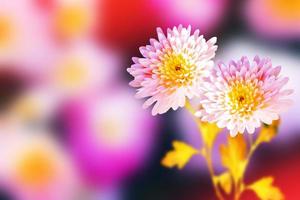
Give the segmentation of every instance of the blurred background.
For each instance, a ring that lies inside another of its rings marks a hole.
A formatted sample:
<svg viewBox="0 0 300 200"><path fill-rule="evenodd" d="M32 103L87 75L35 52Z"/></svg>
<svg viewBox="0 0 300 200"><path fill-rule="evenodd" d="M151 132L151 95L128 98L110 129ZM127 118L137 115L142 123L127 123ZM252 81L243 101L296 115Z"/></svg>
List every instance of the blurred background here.
<svg viewBox="0 0 300 200"><path fill-rule="evenodd" d="M181 139L198 147L201 142L191 116L183 110L176 112L171 111L162 116L152 117L149 110L142 110L142 101L134 99L134 88L129 88L128 83L131 79L125 70L132 64L131 57L140 56L138 47L148 44L150 38L156 38L156 27L168 28L182 24L186 26L190 24L193 30L200 29L207 39L213 36L218 36L218 49L216 61L221 60L238 59L245 54L251 58L256 55L272 58L274 66L281 65L283 74L290 77L289 87L295 90L293 96L294 106L282 116L279 134L274 141L259 148L253 158L246 174L246 182L251 182L259 177L273 175L275 179L275 185L279 186L288 200L298 200L300 196L299 188L300 168L300 88L299 84L300 68L300 0L124 0L0 0L0 199L7 200L154 200L186 200L215 199L208 172L202 159L195 156L184 170L162 168L159 161L170 148L172 140ZM218 172L222 170L216 149L214 160ZM241 199L256 199L255 195L250 192L243 195ZM222 135L219 140L224 141L226 135Z"/></svg>

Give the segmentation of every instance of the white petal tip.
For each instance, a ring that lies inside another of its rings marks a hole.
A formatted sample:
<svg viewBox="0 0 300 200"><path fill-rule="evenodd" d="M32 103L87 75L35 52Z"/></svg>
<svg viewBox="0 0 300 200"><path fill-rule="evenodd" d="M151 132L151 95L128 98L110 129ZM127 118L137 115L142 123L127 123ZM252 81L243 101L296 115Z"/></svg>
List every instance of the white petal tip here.
<svg viewBox="0 0 300 200"><path fill-rule="evenodd" d="M198 111L194 113L194 117L195 116L200 118L202 116L200 111Z"/></svg>

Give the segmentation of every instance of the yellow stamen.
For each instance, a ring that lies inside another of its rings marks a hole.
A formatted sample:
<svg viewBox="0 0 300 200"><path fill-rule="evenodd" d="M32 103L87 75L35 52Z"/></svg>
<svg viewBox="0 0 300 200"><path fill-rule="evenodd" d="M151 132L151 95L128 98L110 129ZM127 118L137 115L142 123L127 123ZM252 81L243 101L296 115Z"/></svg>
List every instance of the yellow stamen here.
<svg viewBox="0 0 300 200"><path fill-rule="evenodd" d="M6 47L12 42L13 38L13 26L12 24L8 18L4 16L0 16L0 48Z"/></svg>
<svg viewBox="0 0 300 200"><path fill-rule="evenodd" d="M39 151L35 150L33 150L25 153L22 158L17 164L17 176L20 181L25 184L29 186L35 186L33 187L43 186L50 182L53 179L56 172L53 160L49 157L48 153L40 150Z"/></svg>
<svg viewBox="0 0 300 200"><path fill-rule="evenodd" d="M164 85L167 87L173 86L176 87L186 86L191 84L194 78L195 65L191 64L182 54L177 54L171 53L169 54L165 54L164 58L163 59L161 67L159 67L158 72L159 75Z"/></svg>
<svg viewBox="0 0 300 200"><path fill-rule="evenodd" d="M13 112L19 117L22 119L27 119L31 120L32 119L36 119L39 115L41 111L39 107L38 100L32 97L25 97L16 102L16 103L13 108Z"/></svg>
<svg viewBox="0 0 300 200"><path fill-rule="evenodd" d="M62 6L57 12L55 18L55 24L58 34L64 37L71 37L78 36L83 33L87 30L90 24L90 16L88 12L88 10L81 6L76 6L72 5L74 6Z"/></svg>
<svg viewBox="0 0 300 200"><path fill-rule="evenodd" d="M255 111L257 107L261 102L263 100L263 96L261 91L260 91L259 87L252 83L251 82L247 83L237 81L231 85L232 89L230 91L227 95L229 100L228 103L231 107L231 113L237 113L241 115L241 116L245 116L249 115L254 111Z"/></svg>
<svg viewBox="0 0 300 200"><path fill-rule="evenodd" d="M77 89L82 86L85 85L88 80L88 72L84 65L80 60L76 59L70 59L64 63L59 67L58 68L55 74L56 76L56 80L59 85L60 86L64 88L71 89Z"/></svg>
<svg viewBox="0 0 300 200"><path fill-rule="evenodd" d="M118 123L118 119L115 119L111 117L106 117L108 118L102 119L104 121L102 121L96 125L96 130L99 135L100 140L105 142L105 144L112 145L112 146L120 144L123 142L124 142L124 130L122 130L122 126Z"/></svg>

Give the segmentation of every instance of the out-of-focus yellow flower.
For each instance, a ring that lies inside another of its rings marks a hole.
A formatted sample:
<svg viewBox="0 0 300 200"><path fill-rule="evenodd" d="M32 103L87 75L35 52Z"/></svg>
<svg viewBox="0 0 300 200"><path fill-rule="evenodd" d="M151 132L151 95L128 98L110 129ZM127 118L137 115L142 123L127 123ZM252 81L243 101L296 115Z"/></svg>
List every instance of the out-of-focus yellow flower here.
<svg viewBox="0 0 300 200"><path fill-rule="evenodd" d="M71 7L61 8L57 11L56 20L56 27L58 32L63 35L71 36L79 33L83 31L87 28L88 24L88 11L83 9L79 6L69 6Z"/></svg>
<svg viewBox="0 0 300 200"><path fill-rule="evenodd" d="M45 185L51 181L53 180L53 179L56 175L56 166L54 165L55 161L53 161L52 155L42 149L38 149L29 151L23 153L22 157L18 161L16 165L16 175L21 182L27 184L31 186L36 186L36 187Z"/></svg>
<svg viewBox="0 0 300 200"><path fill-rule="evenodd" d="M108 86L108 83L114 82L116 80L112 77L116 77L116 63L118 59L114 56L111 56L111 52L107 49L102 48L97 46L90 42L82 42L78 43L75 43L68 48L61 51L56 52L53 61L49 65L47 73L44 73L47 84L52 89L62 98L73 96L77 96L104 88Z"/></svg>
<svg viewBox="0 0 300 200"><path fill-rule="evenodd" d="M13 25L11 24L9 19L6 19L8 18L4 16L0 16L0 48L2 48L7 47L12 41L13 37L14 33L13 35L14 30L13 29Z"/></svg>
<svg viewBox="0 0 300 200"><path fill-rule="evenodd" d="M59 37L73 39L83 36L86 36L92 29L95 24L94 22L95 16L95 1L91 0L85 1L79 0L75 1L71 1L57 0L57 5L54 10L53 17L54 30Z"/></svg>
<svg viewBox="0 0 300 200"><path fill-rule="evenodd" d="M49 187L49 185L57 183L60 178L61 174L66 172L63 170L71 169L67 160L67 156L60 152L60 148L55 142L51 141L51 137L41 136L36 136L36 139L32 136L27 136L26 132L24 137L22 136L17 139L24 140L18 143L19 149L15 149L11 148L10 152L11 160L11 174L14 179L24 186L35 190L35 189Z"/></svg>
<svg viewBox="0 0 300 200"><path fill-rule="evenodd" d="M254 31L265 36L269 36L273 38L291 39L295 39L299 38L300 32L300 28L299 24L300 18L300 0L252 0L246 2L245 6L246 10L245 11L246 17L248 18L249 24Z"/></svg>
<svg viewBox="0 0 300 200"><path fill-rule="evenodd" d="M201 132L201 136L202 134L203 142L208 146L206 147L210 148L212 147L215 140L217 136L220 132L221 130L216 124L205 122L201 122L201 124L199 125Z"/></svg>
<svg viewBox="0 0 300 200"><path fill-rule="evenodd" d="M281 120L275 120L277 121L272 121L274 122L270 125L263 125L263 127L262 127L258 137L255 143L255 145L258 145L264 142L269 142L276 136L278 128L280 121Z"/></svg>
<svg viewBox="0 0 300 200"><path fill-rule="evenodd" d="M40 122L48 120L53 116L56 109L57 104L57 100L54 94L48 90L46 91L43 88L39 89L32 89L25 92L17 98L9 109L8 114L11 118L13 121L23 123Z"/></svg>
<svg viewBox="0 0 300 200"><path fill-rule="evenodd" d="M248 189L250 189L254 191L261 200L283 200L284 198L284 196L280 189L274 186L273 183L273 177L264 177L248 186Z"/></svg>
<svg viewBox="0 0 300 200"><path fill-rule="evenodd" d="M89 75L87 70L86 69L86 65L81 60L77 58L72 58L74 59L64 60L66 61L60 65L62 66L57 67L56 76L57 83L66 88L75 89L85 84L87 84Z"/></svg>
<svg viewBox="0 0 300 200"><path fill-rule="evenodd" d="M276 16L280 17L284 19L293 21L294 22L299 22L300 16L300 1L298 0L267 0L266 4L270 6L270 11Z"/></svg>
<svg viewBox="0 0 300 200"><path fill-rule="evenodd" d="M0 175L3 179L1 180L4 185L8 187L11 187L17 191L16 195L22 197L21 199L69 199L74 194L74 190L78 187L79 181L78 177L71 158L64 148L57 143L52 136L45 131L21 127L19 128L11 128L9 133L6 132L1 135L0 154Z"/></svg>
<svg viewBox="0 0 300 200"><path fill-rule="evenodd" d="M169 151L162 160L161 162L163 166L170 168L177 166L179 170L180 169L181 169L188 163L192 156L199 153L200 152L191 146L183 142L179 141L173 141L173 144L174 150Z"/></svg>
<svg viewBox="0 0 300 200"><path fill-rule="evenodd" d="M232 188L232 180L231 176L229 172L225 172L217 176L215 176L214 175L213 180L217 186L219 184L224 191L228 194L231 192Z"/></svg>
<svg viewBox="0 0 300 200"><path fill-rule="evenodd" d="M150 127L152 122L145 119L150 119L149 113L141 112L138 104L130 98L130 93L128 93L124 87L123 90L118 91L116 94L105 93L105 95L98 95L93 97L94 100L87 103L89 104L88 109L90 110L89 114L89 118L91 131L89 131L93 140L97 141L99 146L107 151L118 152L122 155L125 155L124 150L130 155L130 149L134 151L140 151L140 149L135 149L142 141L147 140L148 135L147 134L149 130L143 130L146 125ZM138 122L141 126L137 125ZM143 133L141 136L141 130ZM111 92L115 93L115 91Z"/></svg>
<svg viewBox="0 0 300 200"><path fill-rule="evenodd" d="M45 36L44 20L39 14L39 13L32 2L22 0L18 1L0 1L0 62L6 64L10 64L17 65L15 64L30 65L34 65L36 61L39 61L41 55L45 50L48 45L48 41Z"/></svg>
<svg viewBox="0 0 300 200"><path fill-rule="evenodd" d="M227 146L223 144L220 147L220 153L223 166L227 168L231 174L235 182L239 182L238 181L243 175L246 166L247 146L246 142L243 137L243 135L237 135L237 136L233 138L229 136L227 140L228 140L228 142Z"/></svg>

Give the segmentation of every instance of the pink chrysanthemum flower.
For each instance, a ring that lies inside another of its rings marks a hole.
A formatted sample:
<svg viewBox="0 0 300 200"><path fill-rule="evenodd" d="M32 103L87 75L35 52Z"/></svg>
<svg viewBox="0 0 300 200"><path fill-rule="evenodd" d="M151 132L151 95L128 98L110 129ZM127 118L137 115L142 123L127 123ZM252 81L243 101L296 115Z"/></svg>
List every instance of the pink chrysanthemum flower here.
<svg viewBox="0 0 300 200"><path fill-rule="evenodd" d="M290 90L282 90L283 86L289 81L287 77L278 76L281 70L281 66L273 67L270 59L260 59L257 55L251 65L247 57L243 57L237 62L232 61L227 65L221 63L212 71L212 75L207 81L202 88L203 97L201 95L200 102L202 109L195 113L196 116L201 117L203 121L215 122L221 128L227 127L230 131L230 135L234 137L238 133L243 133L246 129L248 133L254 133L255 129L259 127L262 123L271 124L273 120L277 120L281 111L291 104L291 100L285 98L294 91Z"/></svg>
<svg viewBox="0 0 300 200"><path fill-rule="evenodd" d="M167 30L167 34L166 36L160 28L157 29L158 39L150 39L150 45L139 48L143 58L133 57L134 64L127 70L135 79L129 84L134 87L138 87L136 98L142 98L149 97L142 107L146 108L155 103L152 112L153 115L165 113L171 108L174 110L185 105L186 97L190 99L196 96L199 96L199 90L203 77L207 76L213 64L212 58L215 56L215 52L217 49L215 36L208 41L206 41L197 29L192 35L191 33L191 26L184 28L180 25L178 28L176 27Z"/></svg>

